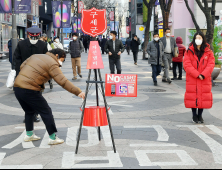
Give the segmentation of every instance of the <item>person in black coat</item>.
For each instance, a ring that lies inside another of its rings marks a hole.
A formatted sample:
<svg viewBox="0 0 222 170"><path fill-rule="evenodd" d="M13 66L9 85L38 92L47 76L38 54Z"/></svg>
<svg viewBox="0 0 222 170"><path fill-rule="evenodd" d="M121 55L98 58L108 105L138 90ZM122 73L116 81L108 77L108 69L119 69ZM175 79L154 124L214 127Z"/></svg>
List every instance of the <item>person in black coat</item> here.
<svg viewBox="0 0 222 170"><path fill-rule="evenodd" d="M139 45L141 44L140 39L136 36L138 35L134 35L134 36L131 42L131 49L133 53L134 60L134 64L137 65L138 54L139 50Z"/></svg>
<svg viewBox="0 0 222 170"><path fill-rule="evenodd" d="M13 58L12 69L15 70L16 70L16 76L18 75L20 71L20 67L24 61L28 59L30 57L35 54L44 54L48 52L47 45L47 43L38 40L38 38L41 32L41 29L36 27L27 28L28 38L24 40L19 42L14 53ZM40 120L37 116L37 112L33 118L34 123L35 122L39 122Z"/></svg>
<svg viewBox="0 0 222 170"><path fill-rule="evenodd" d="M85 49L85 52L86 54L89 46L89 42L87 37L85 36L83 40L83 45Z"/></svg>
<svg viewBox="0 0 222 170"><path fill-rule="evenodd" d="M105 45L107 41L107 40L104 35L103 38L101 42L101 46L102 54L104 54L105 50Z"/></svg>
<svg viewBox="0 0 222 170"><path fill-rule="evenodd" d="M110 40L108 40L105 46L105 50L109 55L109 62L111 74L115 74L115 67L116 65L117 73L117 74L121 74L121 65L120 56L124 51L125 49L123 45L122 41L121 41L117 39L116 40L117 32L115 31L111 31L110 36Z"/></svg>
<svg viewBox="0 0 222 170"><path fill-rule="evenodd" d="M131 46L130 48L131 44L131 39L129 38L127 38L126 43L126 48L129 56L130 54L130 50Z"/></svg>

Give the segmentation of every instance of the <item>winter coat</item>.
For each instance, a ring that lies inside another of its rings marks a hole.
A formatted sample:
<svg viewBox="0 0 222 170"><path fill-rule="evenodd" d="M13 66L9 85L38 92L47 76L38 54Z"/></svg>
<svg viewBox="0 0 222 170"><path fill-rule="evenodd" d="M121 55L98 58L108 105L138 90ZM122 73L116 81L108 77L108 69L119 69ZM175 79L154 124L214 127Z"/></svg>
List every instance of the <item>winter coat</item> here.
<svg viewBox="0 0 222 170"><path fill-rule="evenodd" d="M63 46L60 42L58 43L54 42L53 45L54 45L54 49L62 49L63 51Z"/></svg>
<svg viewBox="0 0 222 170"><path fill-rule="evenodd" d="M130 49L131 41L129 37L126 41L126 45L127 49Z"/></svg>
<svg viewBox="0 0 222 170"><path fill-rule="evenodd" d="M150 56L149 61L148 59L149 63L150 64L155 65L159 65L157 64L161 65L162 63L162 58L164 54L164 49L163 44L160 40L159 43L159 53L160 55L158 56L158 53L155 43L157 42L152 41L150 43L149 41L147 48L147 52ZM159 57L159 63L156 62L158 62L158 58Z"/></svg>
<svg viewBox="0 0 222 170"><path fill-rule="evenodd" d="M183 45L183 41L181 37L177 37L176 39L176 43L178 47L179 55L178 57L173 57L173 62L183 62L183 58L186 51L186 47Z"/></svg>
<svg viewBox="0 0 222 170"><path fill-rule="evenodd" d="M69 49L71 56L71 58L76 58L81 57L81 53L84 51L84 47L81 40L77 40L75 41L71 41L69 45Z"/></svg>
<svg viewBox="0 0 222 170"><path fill-rule="evenodd" d="M171 49L173 57L175 56L175 49L177 46L176 41L174 37L170 37L171 47ZM164 46L164 50L165 49L167 44L167 40L166 37L163 37L159 40L161 40Z"/></svg>
<svg viewBox="0 0 222 170"><path fill-rule="evenodd" d="M215 64L215 60L214 55L208 44L208 46L205 50L205 52L199 62L199 60L195 53L193 45L191 45L187 51L186 51L183 63L185 71L186 71L186 87L185 100L185 104L186 108L193 108L208 109L212 107L213 103L213 98L211 90L212 88L211 75L213 71ZM204 78L204 80L199 80L199 75L202 75Z"/></svg>
<svg viewBox="0 0 222 170"><path fill-rule="evenodd" d="M113 44L113 40L108 40L105 46L105 52L107 53L111 52L112 54L113 55L109 56L109 59L120 59L120 55L118 55L119 52L123 53L125 49L123 45L122 41L121 41L117 39L115 41L115 50L114 52Z"/></svg>
<svg viewBox="0 0 222 170"><path fill-rule="evenodd" d="M139 46L141 43L139 37L137 41L135 39L134 41L134 37L131 42L130 47L133 53L134 52L138 52L139 50Z"/></svg>
<svg viewBox="0 0 222 170"><path fill-rule="evenodd" d="M105 39L104 37L101 41L101 48L104 48L107 41L106 37Z"/></svg>
<svg viewBox="0 0 222 170"><path fill-rule="evenodd" d="M8 42L9 56L9 61L12 65L12 40L11 38Z"/></svg>
<svg viewBox="0 0 222 170"><path fill-rule="evenodd" d="M16 75L20 74L19 73L21 64L27 59L34 54L46 54L44 53L48 52L47 45L45 42L41 41L39 41L35 44L31 44L29 39L25 39L25 40L19 42L14 53L13 58L13 63L12 68L16 70Z"/></svg>
<svg viewBox="0 0 222 170"><path fill-rule="evenodd" d="M60 65L57 58L54 54L48 52L48 53L44 54L40 54L34 55L27 59L21 66L21 70L15 81L14 86L15 87L19 87L19 88L31 90L36 91L42 91L44 88L44 84L53 78L58 84L71 93L72 93L78 96L81 92L81 90L77 87L72 84L63 74L60 68Z"/></svg>

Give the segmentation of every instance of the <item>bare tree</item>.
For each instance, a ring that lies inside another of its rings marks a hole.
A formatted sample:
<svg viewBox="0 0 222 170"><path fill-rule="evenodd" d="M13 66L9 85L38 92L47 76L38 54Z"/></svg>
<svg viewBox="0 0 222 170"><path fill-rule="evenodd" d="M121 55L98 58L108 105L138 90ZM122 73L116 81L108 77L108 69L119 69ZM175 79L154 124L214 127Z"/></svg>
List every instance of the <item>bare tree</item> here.
<svg viewBox="0 0 222 170"><path fill-rule="evenodd" d="M145 59L146 48L148 44L150 37L150 26L152 14L153 8L155 4L156 0L149 0L149 3L148 0L143 0L144 3L148 9L147 20L145 32L145 39L143 49L143 59Z"/></svg>
<svg viewBox="0 0 222 170"><path fill-rule="evenodd" d="M196 0L196 2L204 14L206 18L207 24L207 30L206 37L208 44L210 44L212 51L213 49L213 44L212 46L214 30L215 22L215 9L217 0L212 0L212 4L211 7L209 7L208 0L203 0L203 3L200 1L202 0ZM188 0L184 0L189 11L192 17L192 19L194 23L197 30L198 31L200 31L200 29L199 25L198 25L193 13L190 9L189 5L187 1ZM204 3L204 6L203 4Z"/></svg>
<svg viewBox="0 0 222 170"><path fill-rule="evenodd" d="M169 16L173 0L169 0L167 4L166 5L166 1L164 0L159 0L160 6L162 11L163 23L163 29L164 31L167 27L168 29L168 26ZM164 33L165 35L165 30Z"/></svg>

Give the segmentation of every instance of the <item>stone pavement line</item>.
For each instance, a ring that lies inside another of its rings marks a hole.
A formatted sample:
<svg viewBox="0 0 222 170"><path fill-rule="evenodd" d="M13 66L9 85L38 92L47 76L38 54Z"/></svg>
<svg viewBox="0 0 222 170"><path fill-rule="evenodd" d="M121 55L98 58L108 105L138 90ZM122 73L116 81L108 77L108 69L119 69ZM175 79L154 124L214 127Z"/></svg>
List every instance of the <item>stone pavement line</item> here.
<svg viewBox="0 0 222 170"><path fill-rule="evenodd" d="M137 150L139 151L134 151L136 155L139 162L140 166L192 166L197 165L195 166L199 165L188 155L186 151L180 150ZM177 155L181 160L181 162L151 162L151 161L147 155L148 153L154 154L152 153L163 154L168 154L172 153Z"/></svg>
<svg viewBox="0 0 222 170"><path fill-rule="evenodd" d="M199 137L208 145L211 150L212 151L215 162L215 163L220 164L222 164L222 145L210 137L198 128L203 127L205 126L199 125L200 126L186 125L179 125L176 127L181 127L188 128Z"/></svg>
<svg viewBox="0 0 222 170"><path fill-rule="evenodd" d="M0 169L43 169L43 166L41 165L2 165L3 160L6 154L7 153L0 153Z"/></svg>
<svg viewBox="0 0 222 170"><path fill-rule="evenodd" d="M118 153L119 152L115 153L112 151L107 151L107 156L105 157L98 156L92 157L82 157L77 155L76 156L74 152L65 152L63 156L62 164L62 168L116 168L120 167L119 168L123 167L123 165L120 159L120 157ZM93 164L77 164L76 161L109 161L109 163Z"/></svg>

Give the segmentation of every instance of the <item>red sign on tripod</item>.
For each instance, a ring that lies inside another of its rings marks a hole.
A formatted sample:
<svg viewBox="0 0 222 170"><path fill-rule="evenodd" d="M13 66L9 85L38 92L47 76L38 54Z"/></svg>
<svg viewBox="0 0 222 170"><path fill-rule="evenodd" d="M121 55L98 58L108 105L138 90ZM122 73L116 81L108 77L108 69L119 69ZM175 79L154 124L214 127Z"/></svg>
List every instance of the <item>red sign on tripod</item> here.
<svg viewBox="0 0 222 170"><path fill-rule="evenodd" d="M82 17L81 28L84 33L93 37L95 37L99 35L104 33L106 31L107 27L106 11L105 9L101 10L95 9L97 8L93 8L90 10L82 10Z"/></svg>

